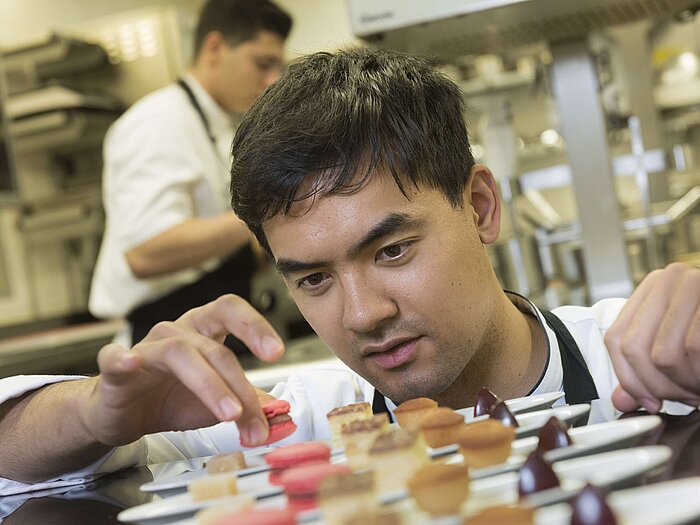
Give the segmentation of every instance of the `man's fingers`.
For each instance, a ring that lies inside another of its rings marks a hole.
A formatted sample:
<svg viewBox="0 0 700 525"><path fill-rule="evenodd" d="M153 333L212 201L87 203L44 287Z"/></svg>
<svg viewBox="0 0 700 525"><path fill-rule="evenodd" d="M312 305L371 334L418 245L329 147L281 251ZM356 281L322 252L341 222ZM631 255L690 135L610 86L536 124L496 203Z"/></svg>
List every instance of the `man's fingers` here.
<svg viewBox="0 0 700 525"><path fill-rule="evenodd" d="M103 378L112 384L117 385L128 383L134 372L138 371L142 363L142 358L136 353L129 351L118 345L114 344L108 344L101 349L98 353L97 359L98 367Z"/></svg>
<svg viewBox="0 0 700 525"><path fill-rule="evenodd" d="M282 356L284 347L281 339L269 322L247 302L238 296L229 294L221 297L213 302L184 314L177 322L186 324L193 327L196 331L205 336L218 339L230 333L242 341L256 356L265 361L275 361Z"/></svg>

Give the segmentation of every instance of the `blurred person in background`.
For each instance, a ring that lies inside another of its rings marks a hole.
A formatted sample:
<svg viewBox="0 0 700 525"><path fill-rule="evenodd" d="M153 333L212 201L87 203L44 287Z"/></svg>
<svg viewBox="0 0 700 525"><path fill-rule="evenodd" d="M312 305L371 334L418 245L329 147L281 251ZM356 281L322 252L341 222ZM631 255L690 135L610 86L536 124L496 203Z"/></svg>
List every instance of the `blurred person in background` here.
<svg viewBox="0 0 700 525"><path fill-rule="evenodd" d="M278 78L283 61L283 47L292 25L291 17L269 0L208 0L202 8L195 35L194 59L186 74L176 82L146 96L134 105L111 127L104 144L103 197L106 215L106 227L91 287L89 307L92 314L101 318L127 317L128 325L117 337L117 341L127 346L138 343L156 322L174 320L188 310L229 292L250 300L250 280L256 268L256 258L250 244L254 240L248 229L229 208L230 143L242 116L260 94ZM244 348L231 337L228 344L235 349Z"/></svg>

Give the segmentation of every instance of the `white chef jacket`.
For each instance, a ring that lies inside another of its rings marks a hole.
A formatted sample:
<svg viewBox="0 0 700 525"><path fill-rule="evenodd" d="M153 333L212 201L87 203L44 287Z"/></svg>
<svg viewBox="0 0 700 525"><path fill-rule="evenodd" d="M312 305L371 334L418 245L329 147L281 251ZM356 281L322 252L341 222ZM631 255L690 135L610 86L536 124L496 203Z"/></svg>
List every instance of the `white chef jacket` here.
<svg viewBox="0 0 700 525"><path fill-rule="evenodd" d="M205 270L213 270L221 260L212 260L201 266L158 277L138 279L132 273L124 255L130 249L191 218L215 216L230 210L229 174L231 141L240 117L227 114L190 74L185 79L206 116L216 148L208 135L201 119L182 88L176 84L169 85L142 98L114 123L106 135L104 149L103 197L106 214L106 226L90 290L89 309L93 315L103 318L123 317L139 305L154 300L198 279Z"/></svg>
<svg viewBox="0 0 700 525"><path fill-rule="evenodd" d="M117 448L93 464L77 472L69 473L43 483L26 484L0 478L0 496L85 482L100 474L132 466L220 454L240 449L238 430L235 423L225 422L203 429L180 432L168 432L146 436L131 444ZM373 401L374 387L339 361L338 364L306 369L290 375L287 381L279 384L271 391L272 396L289 401L291 408L291 416L299 428L296 432L275 445L303 441L329 439L330 433L325 415L333 408L358 401ZM570 332L579 347L591 373L600 399L609 399L618 382L604 342L604 336L624 305L624 299L605 299L590 307L566 306L553 310ZM546 323L540 312L528 299L509 293L512 302L521 310L534 313L545 330L549 347L548 361L544 373L531 395L563 390L563 374L557 337ZM55 376L21 376L0 380L0 403L48 383L75 378ZM387 398L387 408L392 412L396 405Z"/></svg>

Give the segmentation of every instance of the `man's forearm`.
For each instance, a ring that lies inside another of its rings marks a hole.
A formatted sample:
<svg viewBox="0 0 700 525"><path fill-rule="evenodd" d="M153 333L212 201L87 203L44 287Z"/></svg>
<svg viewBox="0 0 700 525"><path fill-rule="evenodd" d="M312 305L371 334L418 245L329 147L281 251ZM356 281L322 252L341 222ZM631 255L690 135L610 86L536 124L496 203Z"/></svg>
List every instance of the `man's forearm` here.
<svg viewBox="0 0 700 525"><path fill-rule="evenodd" d="M129 266L136 277L141 278L153 277L196 266L214 257L224 256L240 248L250 241L252 236L247 227L231 212L214 217L190 219L131 249L126 255Z"/></svg>
<svg viewBox="0 0 700 525"><path fill-rule="evenodd" d="M80 416L80 399L86 399L93 387L93 379L87 379L54 384L29 393L17 399L12 399L0 405L0 477L28 483L46 480L64 473L78 470L92 463L109 451L111 447L96 442L84 426Z"/></svg>

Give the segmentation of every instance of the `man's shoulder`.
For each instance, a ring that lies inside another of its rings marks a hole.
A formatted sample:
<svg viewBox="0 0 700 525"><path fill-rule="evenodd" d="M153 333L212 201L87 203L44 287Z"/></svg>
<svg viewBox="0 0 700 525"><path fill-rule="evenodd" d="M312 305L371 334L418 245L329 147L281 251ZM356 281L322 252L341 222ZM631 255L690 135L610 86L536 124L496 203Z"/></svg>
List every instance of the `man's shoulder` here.
<svg viewBox="0 0 700 525"><path fill-rule="evenodd" d="M185 93L177 84L170 84L144 96L132 105L115 123L113 127L117 132L121 129L133 128L135 126L152 126L169 127L192 118L193 114Z"/></svg>

